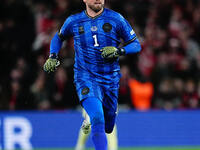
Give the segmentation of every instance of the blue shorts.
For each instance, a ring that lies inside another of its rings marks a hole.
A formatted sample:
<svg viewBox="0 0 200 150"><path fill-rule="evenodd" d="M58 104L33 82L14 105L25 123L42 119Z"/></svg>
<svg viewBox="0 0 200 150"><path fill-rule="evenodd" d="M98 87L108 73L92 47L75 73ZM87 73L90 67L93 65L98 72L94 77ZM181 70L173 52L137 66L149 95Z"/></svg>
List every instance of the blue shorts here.
<svg viewBox="0 0 200 150"><path fill-rule="evenodd" d="M81 80L78 81L80 82L75 82L76 86L77 93L79 97L80 102L87 98L91 98L93 97L97 98L102 102L103 106L104 115L105 123L107 127L114 127L116 115L117 113L117 106L118 96L119 82L118 82L114 84L107 84L97 83L91 80L86 81L88 82Z"/></svg>
<svg viewBox="0 0 200 150"><path fill-rule="evenodd" d="M85 80L80 80L76 82L75 81L76 89L80 102L85 99L91 97L95 97L102 101L103 105L111 109L112 107L114 110L114 107L117 104L118 96L119 84L119 80L117 83L111 84L107 85L109 84L98 83L94 81L90 80L84 81ZM111 105L115 105L113 106Z"/></svg>

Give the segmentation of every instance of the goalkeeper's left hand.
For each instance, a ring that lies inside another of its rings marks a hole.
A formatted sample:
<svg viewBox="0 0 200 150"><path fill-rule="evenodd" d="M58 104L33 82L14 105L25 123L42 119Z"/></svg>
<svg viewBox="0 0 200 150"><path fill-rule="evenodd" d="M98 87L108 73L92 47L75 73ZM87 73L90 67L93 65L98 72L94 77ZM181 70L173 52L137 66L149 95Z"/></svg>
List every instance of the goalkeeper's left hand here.
<svg viewBox="0 0 200 150"><path fill-rule="evenodd" d="M125 50L122 48L118 48L111 46L106 46L108 47L104 47L104 48L100 50L102 51L101 56L106 59L110 59L117 58L120 56L125 54Z"/></svg>

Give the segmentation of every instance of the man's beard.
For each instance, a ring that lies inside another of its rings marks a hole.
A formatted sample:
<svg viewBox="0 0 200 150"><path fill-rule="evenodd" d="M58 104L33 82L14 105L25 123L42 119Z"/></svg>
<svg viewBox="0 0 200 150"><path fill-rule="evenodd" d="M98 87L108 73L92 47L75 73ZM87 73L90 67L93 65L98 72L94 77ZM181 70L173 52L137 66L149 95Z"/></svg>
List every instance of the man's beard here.
<svg viewBox="0 0 200 150"><path fill-rule="evenodd" d="M90 9L91 9L96 13L98 13L104 6L104 4L102 4L98 7L96 7L92 5L88 5Z"/></svg>

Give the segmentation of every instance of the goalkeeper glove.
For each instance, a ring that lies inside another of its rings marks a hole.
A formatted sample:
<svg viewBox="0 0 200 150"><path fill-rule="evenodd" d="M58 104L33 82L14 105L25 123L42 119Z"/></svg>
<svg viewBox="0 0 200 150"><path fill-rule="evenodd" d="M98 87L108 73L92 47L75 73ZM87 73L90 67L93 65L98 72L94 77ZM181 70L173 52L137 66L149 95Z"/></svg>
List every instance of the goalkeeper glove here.
<svg viewBox="0 0 200 150"><path fill-rule="evenodd" d="M122 48L118 48L111 46L106 46L108 47L104 47L104 48L100 50L102 51L101 56L106 59L110 59L117 58L120 56L125 54L125 50Z"/></svg>
<svg viewBox="0 0 200 150"><path fill-rule="evenodd" d="M53 53L51 54L50 54L49 58L48 58L43 67L44 71L49 72L47 73L54 72L60 64L60 61L56 59L58 58L56 54L57 53Z"/></svg>

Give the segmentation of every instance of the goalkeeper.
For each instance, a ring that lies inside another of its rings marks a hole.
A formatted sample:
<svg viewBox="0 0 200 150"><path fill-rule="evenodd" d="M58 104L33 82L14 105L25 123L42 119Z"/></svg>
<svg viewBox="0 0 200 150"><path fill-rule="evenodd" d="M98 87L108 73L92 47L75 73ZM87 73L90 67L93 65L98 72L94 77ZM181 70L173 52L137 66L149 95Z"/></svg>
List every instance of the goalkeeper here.
<svg viewBox="0 0 200 150"><path fill-rule="evenodd" d="M106 133L112 133L115 124L117 104L120 75L119 56L140 52L141 48L139 41L136 36L135 32L125 18L123 18L119 13L103 7L105 0L83 0L86 5L86 10L74 15L68 17L59 31L55 35L52 40L50 46L50 55L44 66L44 70L47 72L53 72L59 64L58 58L58 54L64 40L68 39L70 37L74 38L75 59L74 70L74 81L81 105L86 111L90 118L92 139L96 150L107 150L107 144ZM126 46L119 48L121 40L122 38L126 44Z"/></svg>

